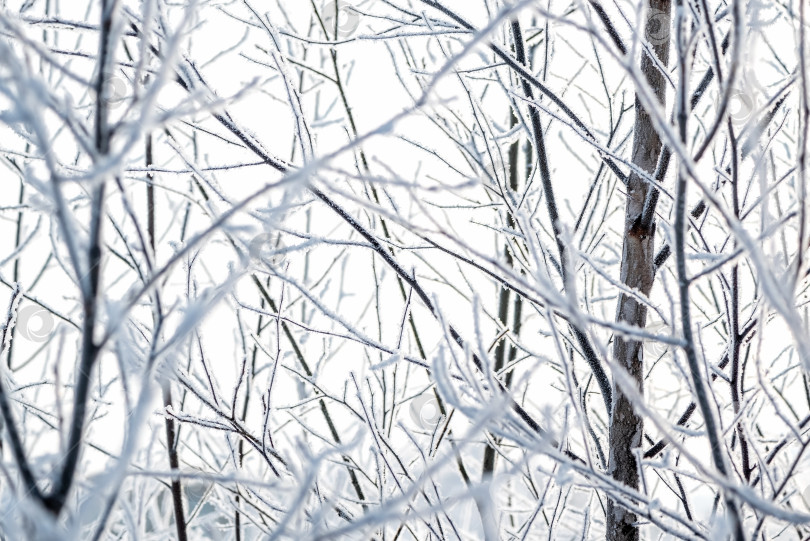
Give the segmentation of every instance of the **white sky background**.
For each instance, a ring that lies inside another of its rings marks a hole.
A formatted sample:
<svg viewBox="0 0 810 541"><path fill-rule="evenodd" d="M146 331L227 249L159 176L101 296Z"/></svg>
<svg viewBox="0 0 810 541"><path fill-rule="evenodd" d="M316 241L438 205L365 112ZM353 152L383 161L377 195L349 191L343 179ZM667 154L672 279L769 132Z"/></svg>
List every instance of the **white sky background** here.
<svg viewBox="0 0 810 541"><path fill-rule="evenodd" d="M227 98L242 91L251 80L259 84L226 107L239 124L252 132L273 155L289 161L295 124L278 75L238 55L271 61L259 48L271 48L267 35L256 28L245 34L245 25L224 13L247 18L247 9L235 2L202 4L194 16L192 38L182 40L181 52L192 58L218 96ZM470 112L457 78L447 74L431 96L431 105L398 122L389 133L373 137L363 146L374 174L426 187L470 185L461 191L417 191L413 197L398 187L390 190L404 217L434 232L436 225L413 200L458 206L464 198L485 202L479 171L468 167L460 151L430 122L431 107L442 100L455 100L460 111ZM360 134L370 133L413 104L398 82L391 55L404 71L398 46L373 36L388 23L364 17L352 39L338 46L343 76ZM340 316L377 339L377 306L383 317L382 343L395 343L404 307L390 269L385 269L381 299L373 299L372 252L362 249L351 257L340 260L325 282L314 290L330 308L339 307ZM606 100L599 76L582 58L580 50L591 56L591 43L581 34L562 25L553 27L556 32L547 75L548 84L592 126L607 129ZM570 129L543 116L551 168L563 221L573 225L598 165L595 152ZM774 6L764 7L760 19L769 23L767 36L751 32L747 44L745 75L772 96L772 83L786 77L770 51L777 51L785 66L795 66L796 35ZM228 297L211 312L199 329L209 361L216 366L218 383L227 397L242 359L233 316L234 299ZM313 365L324 349L330 350L319 369L318 382L339 395L353 372L359 380L374 376L369 366L388 357L365 357L363 348L348 342L337 349L313 335L304 346ZM316 142L316 156L323 156L348 144L345 119L334 89L325 86L322 93L312 89L302 95L302 105ZM325 206L318 203L274 214L268 226L340 240L359 239ZM428 205L431 214L475 248L494 257L501 249L489 227L497 225L494 215L478 209L473 216L461 209L438 210ZM415 267L428 291L436 294L441 311L467 336L473 336L474 321L470 303L447 286L433 281L423 261L404 250L397 257L406 268ZM200 288L222 283L241 263L221 236L206 243L197 270ZM560 419L559 395L546 389L557 373L540 359L531 380L525 403L548 424ZM207 174L233 202L280 175L263 166ZM429 259L446 273L450 284L479 294L482 309L492 317L497 311L497 291L493 283L469 271L462 275L450 259L438 255ZM57 345L57 334L46 346L47 354L15 377L26 380L49 379L55 364L70 372L70 353L76 349L79 333L65 329L63 345ZM158 260L167 260L179 244L178 227L183 211L176 198L168 199L158 192ZM35 294L66 313L76 313L76 294L61 268L49 268ZM306 267L310 278L324 271L340 253L340 246L319 246L289 254L289 274L300 280ZM108 418L94 423L89 437L117 451L123 438L122 403L117 403ZM213 167L256 160L245 151L224 152L222 142L199 138L199 162ZM472 93L485 104L490 118L506 130L508 109L502 89L494 82L482 99L483 82ZM21 271L23 285L38 270L51 244L45 232L51 225L43 219L33 256L28 254ZM761 355L776 359L792 339L777 319L766 328ZM633 103L632 85L613 61L601 54L611 92L623 93L626 107ZM120 269L121 282L114 280L116 261L110 261L105 277L106 300L116 303L133 284L132 276ZM547 323L537 314L526 323L523 337L537 332L537 341L524 340L537 352L554 358L553 341L538 334ZM445 2L480 28L487 19L484 2L463 0ZM302 34L312 13L308 1L282 1L286 16ZM436 355L439 333L420 306L413 309L430 356ZM309 198L301 189L275 190L250 207L255 211L277 207L285 193L295 203ZM672 378L682 378L672 365L652 380L646 392L668 401ZM242 213L229 224L245 245L260 231L259 221ZM674 294L676 284L671 274L656 282L652 298L667 316L671 315L667 292ZM416 38L411 45L432 59L426 71L435 71L444 61L434 38ZM287 374L272 395L277 407L297 402L299 389ZM58 9L65 19L96 21L97 11L86 14L82 4L62 1ZM615 295L593 301L588 312L609 322L615 317ZM617 236L622 221L622 197L612 196L606 228ZM160 94L159 103L165 107L194 102L174 84ZM164 145L156 144L155 164L168 170L185 167ZM78 43L71 37L59 45L67 50L95 53L94 35L86 32ZM316 180L346 190L359 187L335 170L319 174ZM795 148L786 137L772 148L788 170L795 158ZM493 56L480 47L458 63L459 69L479 67ZM294 307L288 316L324 329L329 320ZM259 302L248 276L236 288L239 299L254 306ZM186 191L188 175L157 174L157 182ZM464 174L455 172L432 156L399 139L408 138L436 151ZM284 16L276 4L258 2L274 24L286 27ZM184 272L176 272L167 288L181 300L185 292ZM86 102L69 83L56 80L55 94ZM346 153L329 164L334 168L354 172L354 156ZM707 332L702 338L708 351L715 353L724 345L722 337ZM152 432L144 431L143 443L162 437L162 420L155 416ZM620 254L605 249L595 255L616 270ZM699 105L707 111L704 121L711 121L717 87ZM16 205L17 184L3 191L2 206ZM4 231L0 238L1 254L11 254L14 237ZM320 65L319 55L328 55L328 47L310 46L311 65ZM93 64L77 57L70 65L89 77ZM207 226L208 220L192 214L189 236ZM23 359L42 345L20 343L16 359ZM695 497L696 513L711 514L711 502ZM701 161L701 171L713 180L712 167L720 158ZM801 399L804 391L797 385L788 387L787 401ZM127 157L132 165L143 166L143 155L134 149ZM486 326L485 339L498 335L489 317L482 316ZM382 9L380 0L371 0L360 8L375 13ZM28 398L48 403L49 390L37 390ZM530 34L531 9L521 13L525 35ZM544 204L535 193L531 202L546 221ZM633 118L624 121L618 138L628 137ZM210 206L222 213L230 203L214 199ZM0 271L5 280L10 280L12 261L7 261ZM169 11L171 24L180 25L182 12ZM781 356L784 368L797 362L794 354ZM55 150L62 158L72 152L67 142ZM416 90L411 73L401 73L412 92ZM100 461L88 466L88 471L100 471L108 465ZM494 37L498 43L507 43L503 26ZM23 149L19 137L2 148ZM34 174L44 181L45 168L33 165ZM633 16L635 3L622 3L625 13ZM631 36L627 24L619 27L628 44ZM26 231L33 231L35 219L25 218ZM204 124L222 134L224 130L209 120ZM143 193L135 193L133 203L143 205ZM5 216L4 228L11 232L14 222ZM426 383L422 371L412 369L420 382ZM795 94L788 99L792 110L798 104ZM113 387L109 399L120 395L120 387ZM723 242L722 230L709 242ZM112 115L132 113L120 106ZM420 245L414 237L404 236L407 243ZM298 435L279 431L292 442ZM29 204L42 201L29 192ZM663 213L671 206L662 196ZM290 289L284 298L299 298ZM629 157L630 135L623 156ZM703 441L694 450L705 453ZM156 458L153 468L165 468ZM115 363L110 353L103 362ZM258 420L259 406L250 419ZM299 151L292 161L301 164ZM423 388L413 383L413 394ZM385 267L377 257L376 269ZM117 375L111 366L108 379ZM347 438L357 429L349 426ZM51 445L47 438L37 445ZM6 9L17 11L10 1Z"/></svg>

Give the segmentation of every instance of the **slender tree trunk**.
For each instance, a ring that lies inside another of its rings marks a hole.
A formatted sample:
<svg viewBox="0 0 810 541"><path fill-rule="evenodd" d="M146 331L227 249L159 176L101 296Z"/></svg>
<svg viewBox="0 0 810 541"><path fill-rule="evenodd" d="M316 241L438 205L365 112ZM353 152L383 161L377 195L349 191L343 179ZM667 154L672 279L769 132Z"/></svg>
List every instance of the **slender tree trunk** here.
<svg viewBox="0 0 810 541"><path fill-rule="evenodd" d="M517 140L510 145L508 153L509 189L515 193L518 188L518 166L519 142ZM510 298L510 290L504 286L499 293L499 320L504 327L508 327L508 322ZM495 373L499 372L505 367L507 356L507 340L504 336L496 347L494 369ZM488 445L485 449L483 464L483 473L486 477L494 472L496 455L494 447ZM513 332L520 326L520 315L521 297L517 296L514 303L515 317ZM507 241L504 246L504 257L509 268L513 267L513 259L510 246ZM507 213L507 227L514 230L516 226L512 213ZM516 126L518 120L513 110L510 115L510 130ZM515 355L514 346L509 346L509 356L511 360ZM505 386L509 388L511 371L505 379ZM493 436L496 445L499 440ZM496 174L501 174L501 171L495 171Z"/></svg>
<svg viewBox="0 0 810 541"><path fill-rule="evenodd" d="M652 188L648 182L633 173L628 177L621 274L621 282L644 295L649 295L654 279L654 242L655 220L642 220L645 202ZM635 450L642 445L643 419L634 410L631 400L616 387L610 421L609 442L609 471L613 478L626 486L637 489L640 482ZM632 156L632 163L652 175L655 171L662 144L648 114L636 99L636 115ZM636 541L640 538L636 515L609 499L606 520L606 540L611 541ZM641 342L617 336L614 341L614 362L625 369L637 384L639 391L643 392L643 370ZM646 36L669 37L669 28L661 28L662 23L670 26L671 0L644 0L647 4ZM616 321L642 327L646 326L646 306L629 296L621 293L618 304ZM651 58L643 51L641 61L641 70L661 104L665 103L665 79ZM654 39L653 51L664 66L668 63L669 39Z"/></svg>
<svg viewBox="0 0 810 541"><path fill-rule="evenodd" d="M180 477L171 479L171 490L178 541L184 541L188 540L187 526L183 504L183 493ZM147 186L147 235L153 257L156 249L155 223L154 175L151 171L146 174L149 180ZM174 472L178 471L180 466L177 448L179 436L174 420L170 416L165 416L165 430L170 469ZM170 410L173 406L173 400L169 381L164 381L162 385L162 392L164 407ZM146 164L149 168L153 165L152 136L147 134L146 141ZM159 311L161 303L156 298Z"/></svg>

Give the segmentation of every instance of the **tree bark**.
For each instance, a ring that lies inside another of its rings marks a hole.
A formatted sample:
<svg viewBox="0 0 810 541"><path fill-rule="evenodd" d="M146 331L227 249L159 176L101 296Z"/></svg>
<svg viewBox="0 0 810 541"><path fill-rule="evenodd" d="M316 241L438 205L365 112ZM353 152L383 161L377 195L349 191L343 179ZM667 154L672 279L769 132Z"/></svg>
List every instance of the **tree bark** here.
<svg viewBox="0 0 810 541"><path fill-rule="evenodd" d="M632 172L628 178L621 271L621 283L646 296L650 293L654 278L654 246L655 220L643 220L645 202L652 185ZM631 399L617 387L614 391L609 433L609 472L615 480L635 490L639 484L639 474L635 451L642 444L643 418L634 411ZM660 137L653 125L649 115L640 104L637 97L635 105L636 115L632 156L632 163L652 175L655 171L662 146ZM636 515L612 500L608 500L606 517L606 540L611 541L638 541L640 537ZM628 372L638 387L639 392L643 393L643 366L641 341L615 336L613 350L614 362ZM671 0L645 0L647 4L645 36L668 37L671 18ZM616 321L644 328L646 324L646 306L627 294L620 294L617 311ZM661 104L665 104L665 78L647 52L642 52L641 71ZM669 39L647 39L652 42L652 49L663 66L667 66L669 54Z"/></svg>

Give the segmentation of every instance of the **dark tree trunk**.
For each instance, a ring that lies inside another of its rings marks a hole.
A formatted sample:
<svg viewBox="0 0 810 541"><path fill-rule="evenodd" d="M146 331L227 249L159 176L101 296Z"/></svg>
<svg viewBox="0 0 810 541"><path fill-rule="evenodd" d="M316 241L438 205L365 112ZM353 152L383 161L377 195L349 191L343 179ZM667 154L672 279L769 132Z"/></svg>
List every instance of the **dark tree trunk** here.
<svg viewBox="0 0 810 541"><path fill-rule="evenodd" d="M645 295L649 295L654 279L654 242L655 220L642 220L645 202L652 185L632 172L628 178L621 275L622 284ZM635 411L630 400L617 385L615 389L609 436L609 471L613 478L626 486L637 489L640 481L635 451L642 444L643 420ZM634 164L650 174L654 174L662 145L661 140L651 121L650 117L636 99L636 114L632 158ZM645 35L662 65L668 65L669 45L671 0L644 0L648 3ZM609 499L606 520L608 541L636 541L640 538L636 515ZM614 363L626 369L643 393L643 370L641 342L617 336L614 341ZM617 310L617 321L644 328L646 324L646 307L631 296L621 294ZM661 103L665 103L665 78L647 53L642 53L641 68L647 82Z"/></svg>

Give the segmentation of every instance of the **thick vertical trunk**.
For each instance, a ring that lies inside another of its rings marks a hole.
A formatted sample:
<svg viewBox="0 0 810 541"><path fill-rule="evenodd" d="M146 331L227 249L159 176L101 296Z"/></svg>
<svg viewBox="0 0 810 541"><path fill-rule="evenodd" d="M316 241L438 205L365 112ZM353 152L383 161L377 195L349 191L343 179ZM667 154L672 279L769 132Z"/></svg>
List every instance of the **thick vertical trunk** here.
<svg viewBox="0 0 810 541"><path fill-rule="evenodd" d="M654 220L642 220L644 205L651 187L649 183L634 173L628 178L621 274L621 283L648 296L653 284L654 274ZM609 470L614 479L631 488L639 488L638 466L634 450L642 445L643 420L635 411L629 398L616 387L610 423L609 444ZM661 140L652 123L649 114L642 108L637 99L632 158L634 164L650 174L654 173L662 145ZM667 65L669 53L669 40L661 38L669 36L671 0L644 0L648 3L645 35L662 64ZM607 528L606 537L608 541L636 541L640 538L636 515L609 499L606 520ZM643 372L641 342L617 336L614 341L614 362L626 369L638 386L639 391L643 391ZM641 327L646 326L646 307L632 297L621 294L617 310L617 321ZM665 79L647 53L642 53L641 68L647 82L661 103L665 104Z"/></svg>

